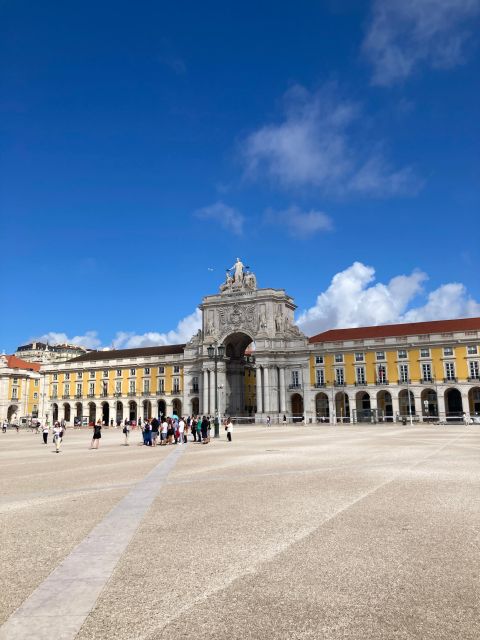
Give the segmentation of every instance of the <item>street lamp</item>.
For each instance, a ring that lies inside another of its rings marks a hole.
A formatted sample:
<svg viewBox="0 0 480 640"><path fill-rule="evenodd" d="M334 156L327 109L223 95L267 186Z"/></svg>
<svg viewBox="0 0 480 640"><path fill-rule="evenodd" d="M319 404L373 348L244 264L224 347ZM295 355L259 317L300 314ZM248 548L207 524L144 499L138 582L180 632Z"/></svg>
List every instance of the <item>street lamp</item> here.
<svg viewBox="0 0 480 640"><path fill-rule="evenodd" d="M208 358L214 361L214 376L215 398L215 405L214 436L215 438L219 438L220 433L219 428L218 401L217 369L218 361L223 359L225 354L225 345L218 345L215 343L214 345L210 345L207 349Z"/></svg>

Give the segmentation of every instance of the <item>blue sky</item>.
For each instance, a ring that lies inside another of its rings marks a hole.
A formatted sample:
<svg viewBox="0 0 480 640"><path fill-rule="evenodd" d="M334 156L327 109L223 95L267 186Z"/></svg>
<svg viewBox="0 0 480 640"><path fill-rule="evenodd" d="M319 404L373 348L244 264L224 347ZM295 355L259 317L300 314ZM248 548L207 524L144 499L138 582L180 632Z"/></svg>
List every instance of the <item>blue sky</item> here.
<svg viewBox="0 0 480 640"><path fill-rule="evenodd" d="M480 314L478 218L479 214L480 0L376 0L369 2L176 2L17 2L1 3L0 73L2 289L1 348L9 352L31 338L67 339L91 346L132 346L183 340L199 326L196 308L203 295L215 292L238 254L256 272L260 286L284 287L297 300L299 325L309 334L332 327Z"/></svg>

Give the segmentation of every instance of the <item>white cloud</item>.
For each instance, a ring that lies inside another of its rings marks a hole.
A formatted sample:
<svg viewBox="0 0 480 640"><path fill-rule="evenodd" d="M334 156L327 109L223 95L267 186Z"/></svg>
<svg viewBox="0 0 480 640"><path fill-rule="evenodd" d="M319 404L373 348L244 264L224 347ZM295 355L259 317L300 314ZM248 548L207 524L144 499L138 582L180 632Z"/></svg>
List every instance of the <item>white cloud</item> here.
<svg viewBox="0 0 480 640"><path fill-rule="evenodd" d="M292 236L308 238L318 232L331 230L333 226L331 218L326 214L320 211L312 210L304 212L296 205L293 205L285 210L277 211L270 209L266 211L265 219L268 224L273 224L285 227Z"/></svg>
<svg viewBox="0 0 480 640"><path fill-rule="evenodd" d="M327 289L318 296L315 305L301 314L296 324L309 336L333 328L367 326L400 322L409 322L442 319L480 315L480 305L471 298L462 284L455 283L445 284L428 294L425 303L418 306L411 306L417 301L425 298L423 286L428 277L422 271L415 271L409 275L398 275L385 284L375 282L375 269L360 262L355 262L345 270L336 274Z"/></svg>
<svg viewBox="0 0 480 640"><path fill-rule="evenodd" d="M219 201L211 205L201 208L194 212L195 216L203 220L210 220L218 223L225 229L232 232L237 235L241 235L243 231L244 217L239 211L231 207L220 201Z"/></svg>
<svg viewBox="0 0 480 640"><path fill-rule="evenodd" d="M420 188L411 168L393 169L384 157L380 142L369 144L357 139L356 129L361 128L361 110L354 103L338 98L331 86L311 94L302 86L294 86L284 96L285 113L281 122L263 126L249 135L243 143L242 154L246 167L246 175L258 180L264 173L285 188L312 186L326 192L337 194L356 193L378 196L413 193Z"/></svg>
<svg viewBox="0 0 480 640"><path fill-rule="evenodd" d="M47 342L52 345L59 344L69 344L86 347L92 349L97 349L101 344L101 342L96 331L87 331L84 335L69 337L66 333L60 332L49 332L31 339L42 342Z"/></svg>
<svg viewBox="0 0 480 640"><path fill-rule="evenodd" d="M363 51L373 66L373 85L390 86L407 78L421 65L442 69L451 68L463 62L465 44L475 26L472 21L480 12L480 0L375 0L368 31L363 44Z"/></svg>
<svg viewBox="0 0 480 640"><path fill-rule="evenodd" d="M178 344L185 343L202 327L202 317L200 309L197 308L193 313L183 319L178 323L176 328L165 333L149 332L142 334L135 334L132 332L117 332L116 336L113 342L116 349L133 348L162 345Z"/></svg>

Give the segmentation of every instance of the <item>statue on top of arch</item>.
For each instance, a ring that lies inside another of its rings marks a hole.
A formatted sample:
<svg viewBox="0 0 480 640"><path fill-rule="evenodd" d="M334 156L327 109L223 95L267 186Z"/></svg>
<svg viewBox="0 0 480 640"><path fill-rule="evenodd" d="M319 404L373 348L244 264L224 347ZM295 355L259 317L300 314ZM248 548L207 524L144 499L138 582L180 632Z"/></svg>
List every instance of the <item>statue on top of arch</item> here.
<svg viewBox="0 0 480 640"><path fill-rule="evenodd" d="M226 270L226 280L220 287L221 293L231 293L238 292L255 291L257 288L256 276L252 273L248 271L249 267L244 265L238 256L235 264L230 268Z"/></svg>

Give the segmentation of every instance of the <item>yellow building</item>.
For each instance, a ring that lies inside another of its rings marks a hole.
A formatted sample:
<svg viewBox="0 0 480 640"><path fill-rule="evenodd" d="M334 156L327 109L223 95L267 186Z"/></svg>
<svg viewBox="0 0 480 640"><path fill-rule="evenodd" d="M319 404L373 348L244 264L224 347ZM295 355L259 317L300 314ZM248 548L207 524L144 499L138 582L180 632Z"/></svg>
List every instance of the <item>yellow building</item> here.
<svg viewBox="0 0 480 640"><path fill-rule="evenodd" d="M13 424L19 424L28 420L39 417L41 410L41 403L44 391L44 377L39 373L40 365L22 360L14 355L0 355L0 419Z"/></svg>

